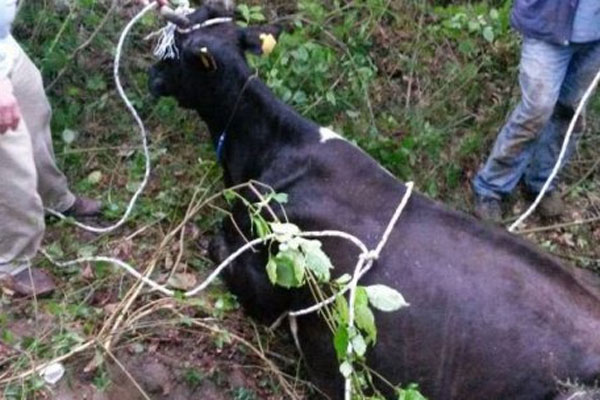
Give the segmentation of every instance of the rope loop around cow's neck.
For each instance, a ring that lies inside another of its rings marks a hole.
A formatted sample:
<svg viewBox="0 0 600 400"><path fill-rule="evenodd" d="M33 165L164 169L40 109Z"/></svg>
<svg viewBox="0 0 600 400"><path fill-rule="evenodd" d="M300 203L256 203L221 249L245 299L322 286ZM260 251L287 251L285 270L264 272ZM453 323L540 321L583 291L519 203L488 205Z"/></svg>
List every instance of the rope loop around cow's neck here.
<svg viewBox="0 0 600 400"><path fill-rule="evenodd" d="M215 149L217 159L220 164L223 164L224 156L224 149L228 130L231 124L239 106L242 96L246 90L252 80L258 77L258 71L255 71L255 73L249 76L246 80L239 94L238 95L232 111L230 116L217 141Z"/></svg>
<svg viewBox="0 0 600 400"><path fill-rule="evenodd" d="M196 24L188 28L176 28L177 32L183 34L187 34L197 30L203 28L219 24L232 22L234 18L228 17L218 17L216 18L208 19L201 23Z"/></svg>

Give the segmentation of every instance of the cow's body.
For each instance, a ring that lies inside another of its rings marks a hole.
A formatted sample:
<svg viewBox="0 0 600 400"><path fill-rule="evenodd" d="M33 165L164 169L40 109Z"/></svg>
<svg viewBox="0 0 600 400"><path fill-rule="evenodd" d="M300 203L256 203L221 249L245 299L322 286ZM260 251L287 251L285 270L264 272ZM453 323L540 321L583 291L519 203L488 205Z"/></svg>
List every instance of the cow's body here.
<svg viewBox="0 0 600 400"><path fill-rule="evenodd" d="M581 281L573 269L562 265L519 238L448 209L418 194L413 194L379 259L360 284L383 283L400 291L412 306L394 313L376 313L378 342L368 355L368 364L394 384L419 383L423 393L431 399L550 399L558 395L557 382L571 380L591 384L600 376L600 283L591 274ZM405 186L354 145L305 119L278 101L261 82L248 80L250 73L245 63L223 65L227 85L200 78L189 86L202 85L206 99L194 98L193 92L182 91L173 93L184 105L196 108L208 125L215 145L226 126L227 132L222 161L226 183L232 185L255 179L289 195L285 209L290 221L305 230L335 229L352 233L374 249L405 191ZM266 249L245 254L225 274L226 282L251 315L270 322L286 310L301 308L314 302L305 289L288 290L272 286L265 273ZM334 399L342 398L342 386L330 332L315 314L298 319L300 343L315 382ZM358 253L353 245L340 239L323 239L324 248L335 264L335 275L352 272ZM227 220L214 252L218 262L245 243L236 228ZM233 211L237 224L251 236L247 210L239 204ZM218 54L218 41L211 50Z"/></svg>

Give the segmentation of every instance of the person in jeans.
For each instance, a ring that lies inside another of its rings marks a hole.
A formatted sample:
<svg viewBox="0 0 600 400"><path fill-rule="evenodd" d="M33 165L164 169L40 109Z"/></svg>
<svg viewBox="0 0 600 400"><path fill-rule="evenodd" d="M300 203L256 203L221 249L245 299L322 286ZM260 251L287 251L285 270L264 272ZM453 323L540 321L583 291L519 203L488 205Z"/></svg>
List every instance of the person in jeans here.
<svg viewBox="0 0 600 400"><path fill-rule="evenodd" d="M522 181L531 198L539 193L557 161L567 128L585 91L600 68L600 0L515 0L510 22L523 36L520 65L519 82L521 90L521 100L500 132L487 161L475 177L472 184L475 195L475 214L483 219L498 221L502 219L501 200L513 192L518 183ZM538 211L542 216L551 217L560 215L565 207L554 180L539 206ZM565 160L573 153L577 140L583 129L583 118L579 119L570 142Z"/></svg>
<svg viewBox="0 0 600 400"><path fill-rule="evenodd" d="M70 191L65 177L55 164L50 128L51 109L44 90L41 74L10 33L10 26L16 14L16 0L0 0L0 234L0 281L18 294L27 295L48 293L54 289L53 279L46 271L31 267L31 261L38 251L45 227L44 218L44 207L51 208L75 217L99 215L101 205L98 201L76 196Z"/></svg>

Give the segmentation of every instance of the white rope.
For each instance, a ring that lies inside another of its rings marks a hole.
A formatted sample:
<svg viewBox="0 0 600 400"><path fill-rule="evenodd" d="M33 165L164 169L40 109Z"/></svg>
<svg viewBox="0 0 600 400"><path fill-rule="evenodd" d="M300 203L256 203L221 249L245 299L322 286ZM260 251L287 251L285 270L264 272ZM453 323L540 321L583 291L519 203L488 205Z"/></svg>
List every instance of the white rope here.
<svg viewBox="0 0 600 400"><path fill-rule="evenodd" d="M414 182L406 182L406 191L402 200L391 219L375 251L369 251L363 242L355 243L361 250L361 254L355 271L359 271L353 277L352 281L358 282L371 268L375 260L379 257L380 253L387 242L392 231L396 223L399 218L412 194L414 187ZM350 283L337 293L319 303L307 308L289 312L289 317L297 317L309 314L315 312L332 303L340 296L352 289L352 284ZM364 263L364 267L358 268L360 263Z"/></svg>
<svg viewBox="0 0 600 400"><path fill-rule="evenodd" d="M101 256L85 257L79 258L75 260L64 262L57 261L46 251L42 249L41 252L51 263L60 268L68 267L73 265L92 262L105 262L117 265L133 276L142 281L149 286L169 297L173 297L175 293L173 290L168 289L164 286L159 284L143 275L130 265L122 261L122 260L110 257Z"/></svg>
<svg viewBox="0 0 600 400"><path fill-rule="evenodd" d="M382 250L389 238L412 193L414 185L413 181L406 184L406 191L401 201L387 227L379 243L374 251L361 254L359 261L356 266L353 278L349 284L349 293L348 331L353 331L355 314L354 309L356 290L359 280L362 275L361 270L367 271L371 268L373 264L378 258ZM351 375L345 379L345 400L352 400L352 388ZM347 347L347 355L350 356L353 350L350 340ZM365 264L364 270L362 265Z"/></svg>
<svg viewBox="0 0 600 400"><path fill-rule="evenodd" d="M227 23L234 21L231 17L219 17L217 18L209 19L201 23L192 26L188 28L177 28L177 32L184 34L190 33L196 30L218 24Z"/></svg>
<svg viewBox="0 0 600 400"><path fill-rule="evenodd" d="M107 227L93 227L76 221L71 222L78 227L85 230L96 233L107 233L115 230L124 224L129 217L135 205L138 198L145 188L148 182L151 168L150 161L150 157L146 129L140 117L125 93L120 80L119 71L120 61L125 40L131 29L147 12L157 7L157 2L152 2L143 8L127 25L124 29L120 37L116 50L113 72L114 78L118 93L124 102L127 108L133 116L140 130L140 134L145 158L145 173L142 181L132 197L125 212L119 221L112 225ZM66 219L67 217L61 213L51 209L46 209L47 212L61 219Z"/></svg>
<svg viewBox="0 0 600 400"><path fill-rule="evenodd" d="M600 77L600 69L587 89L578 106L567 130L558 159L552 171L535 200L531 205L509 228L509 232L513 232L520 225L533 213L543 198L560 169L569 143L570 138L575 127L578 118L581 114L589 98L598 84Z"/></svg>

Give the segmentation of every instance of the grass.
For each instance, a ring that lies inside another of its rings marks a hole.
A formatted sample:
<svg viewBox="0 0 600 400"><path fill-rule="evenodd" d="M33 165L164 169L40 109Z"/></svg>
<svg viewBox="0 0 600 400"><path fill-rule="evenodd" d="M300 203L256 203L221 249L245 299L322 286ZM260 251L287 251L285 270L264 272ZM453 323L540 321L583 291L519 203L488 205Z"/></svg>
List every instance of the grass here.
<svg viewBox="0 0 600 400"><path fill-rule="evenodd" d="M297 3L250 1L243 14L249 23L275 19L294 28L283 36L271 57L250 60L274 91L308 117L333 128L353 140L402 180L414 180L419 190L457 209L470 210L470 180L487 154L498 131L518 97L516 79L520 39L507 27L508 1L436 7L425 1L331 1L301 0ZM296 384L297 398L308 398L313 389L301 381L294 354L281 339L247 321L229 294L219 284L196 300L164 300L144 290L134 297L135 282L113 266L101 263L58 270L40 256L38 264L52 271L61 285L50 299L21 300L2 292L0 299L0 382L90 342L88 351L66 363L72 367L68 379L108 392L114 389L109 365L112 353L127 360L140 348L152 354L178 356L181 361L180 380L196 391L209 383L236 399L287 398L285 382ZM115 6L109 1L71 0L53 2L25 2L14 33L43 72L54 111L53 128L56 157L76 192L103 199L108 222L119 218L143 174L143 161L134 124L116 95L112 81L112 54L121 29L138 8ZM150 45L141 38L158 25L149 16L135 32L124 56L123 81L151 134L152 177L129 222L116 234L95 236L77 230L66 222L50 221L43 247L61 261L88 255L113 255L133 264L142 272L152 265L154 278L163 279L174 270L203 278L213 268L207 257L207 241L222 214L211 207L200 208L177 235L170 235L186 216L195 191L205 196L221 191L220 174L205 129L194 114L180 110L171 99L152 100L146 89L146 68L151 64ZM600 101L596 98L589 108L587 133L572 164L565 173L565 187L570 188L568 216L562 222L594 216L600 212L598 173L586 174L595 164L600 124ZM583 267L600 270L600 254L595 245L600 237L600 225L596 221L527 235L548 250ZM52 398L52 390L37 376L0 385L5 399ZM243 386L228 387L220 367L255 365L257 373L246 373ZM102 346L112 337L104 332L116 326L119 338L109 350ZM131 304L117 326L118 313L130 299ZM169 336L178 346L160 340ZM264 359L274 360L278 373ZM533 219L528 228L542 223ZM524 204L517 200L515 211Z"/></svg>

